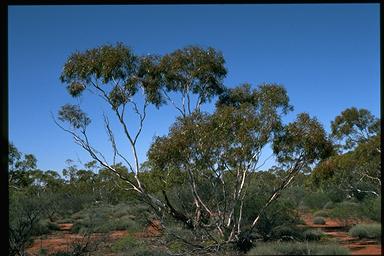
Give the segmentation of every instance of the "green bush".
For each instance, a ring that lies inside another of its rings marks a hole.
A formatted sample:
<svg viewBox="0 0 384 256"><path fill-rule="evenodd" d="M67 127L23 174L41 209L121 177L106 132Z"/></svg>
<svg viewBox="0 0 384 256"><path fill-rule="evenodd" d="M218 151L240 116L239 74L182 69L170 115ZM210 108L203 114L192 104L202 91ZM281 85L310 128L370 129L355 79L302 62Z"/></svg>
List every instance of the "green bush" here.
<svg viewBox="0 0 384 256"><path fill-rule="evenodd" d="M303 242L273 242L269 243L260 243L256 244L255 248L249 251L247 255L348 255L349 251L347 249L334 244L323 244Z"/></svg>
<svg viewBox="0 0 384 256"><path fill-rule="evenodd" d="M322 225L324 225L326 222L324 218L319 216L317 218L316 216L313 220L313 224Z"/></svg>
<svg viewBox="0 0 384 256"><path fill-rule="evenodd" d="M334 244L330 244L325 246L320 246L314 254L317 255L348 255L350 254L349 250L344 247Z"/></svg>
<svg viewBox="0 0 384 256"><path fill-rule="evenodd" d="M304 204L308 207L312 209L322 209L330 200L330 199L326 193L318 192L314 192L312 193L308 193L304 199Z"/></svg>
<svg viewBox="0 0 384 256"><path fill-rule="evenodd" d="M70 218L62 218L64 219L60 219L55 222L55 223L60 224L68 223L72 223L74 220Z"/></svg>
<svg viewBox="0 0 384 256"><path fill-rule="evenodd" d="M294 206L290 200L285 200L281 199L271 204L269 208L262 214L258 223L256 227L256 233L264 239L279 239L281 238L279 234L276 235L276 229L278 230L282 227L290 227L292 228L296 225L300 223L300 218L294 208ZM294 232L290 235L296 238L297 235L295 235L296 231L292 231ZM254 220L249 217L247 221L251 222ZM244 211L250 216L250 212ZM301 235L301 231L296 234ZM255 214L257 214L257 210Z"/></svg>
<svg viewBox="0 0 384 256"><path fill-rule="evenodd" d="M349 219L360 219L364 217L361 209L361 205L357 203L349 201L343 201L343 202L336 204L334 208L330 211L330 215L331 217L346 221Z"/></svg>
<svg viewBox="0 0 384 256"><path fill-rule="evenodd" d="M32 232L31 234L35 236L43 235L51 233L51 231L48 226L48 223L49 222L41 220L43 221L40 221L34 225L31 231Z"/></svg>
<svg viewBox="0 0 384 256"><path fill-rule="evenodd" d="M304 186L293 186L288 188L287 188L282 196L282 198L286 198L291 200L296 208L299 207L302 203L304 196L305 198L306 192Z"/></svg>
<svg viewBox="0 0 384 256"><path fill-rule="evenodd" d="M327 195L331 202L335 203L342 202L346 197L346 192L336 187L328 187L327 191Z"/></svg>
<svg viewBox="0 0 384 256"><path fill-rule="evenodd" d="M316 211L313 215L315 217L329 217L329 211L327 210L320 210Z"/></svg>
<svg viewBox="0 0 384 256"><path fill-rule="evenodd" d="M271 234L270 238L274 240L277 239L288 241L291 240L299 240L303 239L303 237L302 230L301 230L295 226L290 226L282 225L284 226L279 226L275 228L273 228Z"/></svg>
<svg viewBox="0 0 384 256"><path fill-rule="evenodd" d="M114 229L112 230L128 230L132 232L136 232L143 228L142 227L137 221L136 221L127 216L124 216L118 219L113 222L114 226Z"/></svg>
<svg viewBox="0 0 384 256"><path fill-rule="evenodd" d="M375 224L358 224L353 227L349 230L349 234L354 237L365 238L376 239L380 239L381 237L381 224L373 223Z"/></svg>
<svg viewBox="0 0 384 256"><path fill-rule="evenodd" d="M333 209L334 207L334 202L330 201L328 201L323 207L323 209Z"/></svg>
<svg viewBox="0 0 384 256"><path fill-rule="evenodd" d="M135 237L128 235L118 240L113 244L111 248L113 252L129 252L133 249L139 246L140 246L140 241L138 241Z"/></svg>
<svg viewBox="0 0 384 256"><path fill-rule="evenodd" d="M185 243L181 241L177 240L173 241L171 241L168 245L169 250L173 253L181 253L182 251L185 247Z"/></svg>
<svg viewBox="0 0 384 256"><path fill-rule="evenodd" d="M362 214L366 217L372 220L379 222L381 221L381 197L376 197L378 198L369 198L363 201L361 205Z"/></svg>
<svg viewBox="0 0 384 256"><path fill-rule="evenodd" d="M43 256L48 255L48 250L45 248L41 248L38 253L39 256Z"/></svg>
<svg viewBox="0 0 384 256"><path fill-rule="evenodd" d="M305 231L304 230L303 235L305 240L310 241L318 241L320 240L323 233L317 229L309 229Z"/></svg>
<svg viewBox="0 0 384 256"><path fill-rule="evenodd" d="M114 206L104 205L100 205L100 206L87 209L72 215L72 218L76 219L72 231L77 233L85 231L98 232L104 233L116 230L128 230L134 232L141 230L143 226L142 222L146 221L141 219L142 216L136 220L134 220L135 216L129 214L131 213L127 211L127 207L123 205ZM114 211L116 210L120 211L117 213Z"/></svg>
<svg viewBox="0 0 384 256"><path fill-rule="evenodd" d="M48 222L47 224L47 228L50 230L56 231L60 230L60 229L59 225L53 222Z"/></svg>
<svg viewBox="0 0 384 256"><path fill-rule="evenodd" d="M132 211L131 207L126 204L122 203L119 204L114 207L114 209L113 213L114 217L118 217L119 218L124 216L128 214Z"/></svg>

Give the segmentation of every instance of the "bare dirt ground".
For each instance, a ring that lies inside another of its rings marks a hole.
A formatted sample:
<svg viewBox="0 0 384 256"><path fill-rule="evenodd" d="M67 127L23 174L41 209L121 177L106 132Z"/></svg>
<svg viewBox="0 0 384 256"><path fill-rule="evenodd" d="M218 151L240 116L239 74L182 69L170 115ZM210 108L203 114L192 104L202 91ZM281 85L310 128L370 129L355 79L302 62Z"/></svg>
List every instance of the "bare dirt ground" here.
<svg viewBox="0 0 384 256"><path fill-rule="evenodd" d="M330 237L338 241L339 244L351 250L352 255L381 255L381 245L375 240L359 239L349 236L347 226L358 223L354 220L342 221L329 218L325 218L327 222L323 225L319 225L313 224L313 216L307 213L302 215L305 225L312 228L319 228ZM43 248L47 251L48 255L56 252L69 250L71 244L85 240L83 235L69 233L73 225L72 223L59 224L60 229L57 233L36 238L34 242L27 250L27 254L31 256L39 255L39 251ZM146 238L161 236L162 232L160 221L152 219L142 232L137 232L133 234L135 237ZM128 235L128 231L124 230L125 231L113 231L106 234L102 234L96 233L91 235L91 240L101 240L110 243Z"/></svg>
<svg viewBox="0 0 384 256"><path fill-rule="evenodd" d="M80 234L74 234L70 232L73 225L72 223L65 223L63 224L59 224L60 230L54 234L36 237L33 243L27 250L27 254L31 256L39 255L39 251L43 248L45 249L48 255L53 253L65 251L69 251L74 243L85 243L87 238ZM136 237L144 238L160 236L162 233L161 225L159 220L153 220L149 222L149 223L143 231L144 232L137 232L133 234ZM123 230L121 231L113 231L106 234L95 233L90 236L90 240L110 243L128 235L128 231Z"/></svg>
<svg viewBox="0 0 384 256"><path fill-rule="evenodd" d="M337 240L339 244L351 250L351 255L382 255L381 245L375 240L364 239L360 239L349 236L348 231L348 226L359 223L357 220L343 220L343 221L330 218L325 218L326 222L324 225L313 224L313 218L312 214L307 213L302 215L302 219L304 220L306 226L313 228L321 228L322 232L331 237Z"/></svg>

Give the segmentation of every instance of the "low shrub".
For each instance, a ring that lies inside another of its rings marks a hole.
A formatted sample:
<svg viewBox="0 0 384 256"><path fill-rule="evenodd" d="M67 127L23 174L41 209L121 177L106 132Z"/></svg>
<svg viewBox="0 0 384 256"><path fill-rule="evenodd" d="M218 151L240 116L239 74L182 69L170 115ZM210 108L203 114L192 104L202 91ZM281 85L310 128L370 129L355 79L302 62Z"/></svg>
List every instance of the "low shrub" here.
<svg viewBox="0 0 384 256"><path fill-rule="evenodd" d="M329 211L327 210L320 210L316 211L313 215L315 217L329 217Z"/></svg>
<svg viewBox="0 0 384 256"><path fill-rule="evenodd" d="M372 220L379 222L381 221L381 197L376 197L378 198L369 198L363 201L362 205L361 206L362 214L366 217Z"/></svg>
<svg viewBox="0 0 384 256"><path fill-rule="evenodd" d="M323 233L317 229L309 229L305 231L304 230L303 235L305 240L310 241L318 241L320 240Z"/></svg>
<svg viewBox="0 0 384 256"><path fill-rule="evenodd" d="M282 227L288 227L292 228L296 225L300 223L300 217L294 207L294 206L290 200L280 200L271 205L261 216L255 230L258 236L261 236L264 240L275 239L280 239L280 234L275 235L274 233ZM252 216L248 210L244 211L248 216L248 221L253 221ZM294 230L293 233L297 233ZM297 237L294 234L293 237ZM301 234L301 232L298 233Z"/></svg>
<svg viewBox="0 0 384 256"><path fill-rule="evenodd" d="M32 235L37 236L43 235L51 233L51 231L48 226L48 223L49 222L41 220L43 221L40 221L33 226L31 232Z"/></svg>
<svg viewBox="0 0 384 256"><path fill-rule="evenodd" d="M114 216L119 218L128 214L132 211L131 208L131 207L126 204L121 203L119 204L114 207L114 211L113 214Z"/></svg>
<svg viewBox="0 0 384 256"><path fill-rule="evenodd" d="M374 224L358 224L353 227L349 230L349 234L354 237L365 238L376 239L380 239L381 237L381 225L377 223L372 223Z"/></svg>
<svg viewBox="0 0 384 256"><path fill-rule="evenodd" d="M315 192L313 193L308 193L304 199L304 204L308 207L312 209L322 209L330 200L330 199L327 194L320 192Z"/></svg>
<svg viewBox="0 0 384 256"><path fill-rule="evenodd" d="M324 225L326 222L324 217L317 216L319 217L315 217L313 220L313 224L322 225Z"/></svg>
<svg viewBox="0 0 384 256"><path fill-rule="evenodd" d="M139 223L127 216L124 216L114 221L113 222L114 226L113 230L130 230L128 231L134 232L138 231L142 229L142 227Z"/></svg>
<svg viewBox="0 0 384 256"><path fill-rule="evenodd" d="M119 205L118 206L100 205L100 206L81 211L73 215L72 218L77 219L74 224L72 231L75 232L80 233L86 230L94 232L99 232L104 233L116 230L128 230L134 232L141 230L143 226L143 221L141 217L134 221L135 216L128 214L130 213L125 210L129 209L125 206ZM121 210L117 214L113 211L117 210ZM123 211L125 213L123 216Z"/></svg>
<svg viewBox="0 0 384 256"><path fill-rule="evenodd" d="M344 247L334 244L330 244L325 246L320 246L320 247L317 252L313 253L316 255L348 255L350 254L349 250Z"/></svg>
<svg viewBox="0 0 384 256"><path fill-rule="evenodd" d="M287 241L292 240L299 240L303 239L303 235L302 230L294 226L289 226L283 225L285 226L279 226L275 228L273 228L271 234L270 238L274 240L278 239L281 240Z"/></svg>
<svg viewBox="0 0 384 256"><path fill-rule="evenodd" d="M357 203L350 201L343 201L343 202L336 204L334 208L330 211L330 217L336 218L343 221L346 226L348 224L348 220L355 219L360 219L364 217L361 210L361 205Z"/></svg>
<svg viewBox="0 0 384 256"><path fill-rule="evenodd" d="M133 255L134 250L136 250L140 247L142 247L142 242L134 237L129 235L120 239L113 244L111 248L113 252L121 252L130 253L130 255Z"/></svg>
<svg viewBox="0 0 384 256"><path fill-rule="evenodd" d="M168 244L168 246L169 250L173 253L181 253L182 251L185 247L185 243L181 241L175 240L177 241L173 241Z"/></svg>
<svg viewBox="0 0 384 256"><path fill-rule="evenodd" d="M323 207L323 209L333 209L335 206L334 202L330 201L326 203Z"/></svg>
<svg viewBox="0 0 384 256"><path fill-rule="evenodd" d="M47 224L47 228L50 230L55 231L61 230L60 229L59 225L53 222L48 222Z"/></svg>
<svg viewBox="0 0 384 256"><path fill-rule="evenodd" d="M65 219L60 219L55 222L55 223L60 224L68 223L72 223L74 220L70 218L63 218Z"/></svg>
<svg viewBox="0 0 384 256"><path fill-rule="evenodd" d="M331 202L335 203L342 202L344 200L345 200L347 194L346 193L346 192L336 187L329 187L326 189L328 198L330 198Z"/></svg>
<svg viewBox="0 0 384 256"><path fill-rule="evenodd" d="M45 248L41 248L38 253L39 256L44 256L48 255L48 250Z"/></svg>
<svg viewBox="0 0 384 256"><path fill-rule="evenodd" d="M262 243L256 244L255 248L250 250L247 255L348 255L349 251L345 248L339 246L335 244L324 244L304 242L272 242L270 243Z"/></svg>

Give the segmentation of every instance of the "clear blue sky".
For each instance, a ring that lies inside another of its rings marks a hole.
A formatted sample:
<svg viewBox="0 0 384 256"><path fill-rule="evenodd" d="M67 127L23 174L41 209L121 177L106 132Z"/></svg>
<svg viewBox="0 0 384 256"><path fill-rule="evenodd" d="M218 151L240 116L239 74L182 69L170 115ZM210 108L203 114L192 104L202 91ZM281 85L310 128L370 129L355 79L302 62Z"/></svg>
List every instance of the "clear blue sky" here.
<svg viewBox="0 0 384 256"><path fill-rule="evenodd" d="M65 159L80 160L84 163L91 159L84 151L72 142L71 137L54 125L49 111L56 113L64 103L79 103L70 97L58 79L67 57L73 52L119 41L131 46L138 54L156 53L163 54L191 44L210 46L222 51L229 72L225 82L230 87L246 82L256 85L265 82L276 82L285 85L295 111L284 120L289 121L298 113L305 111L318 118L328 131L331 120L343 110L352 106L369 109L376 117L380 114L379 4L299 5L174 5L90 6L9 6L9 138L21 152L32 153L38 158L38 167L44 170L51 169L61 171L65 166ZM139 149L141 161L145 160L145 155L154 135L164 135L177 114L171 107L165 107L149 114L140 142ZM104 108L99 100L93 97L81 99L81 105L95 119L90 128L91 137L97 148L105 152L111 151L100 118Z"/></svg>

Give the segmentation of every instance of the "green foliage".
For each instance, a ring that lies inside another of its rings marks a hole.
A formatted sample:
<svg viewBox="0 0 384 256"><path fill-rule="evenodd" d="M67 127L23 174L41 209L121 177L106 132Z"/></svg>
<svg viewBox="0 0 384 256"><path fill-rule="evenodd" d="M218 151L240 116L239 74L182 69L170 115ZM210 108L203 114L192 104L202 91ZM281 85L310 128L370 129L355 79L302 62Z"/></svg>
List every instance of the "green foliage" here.
<svg viewBox="0 0 384 256"><path fill-rule="evenodd" d="M319 210L315 212L314 212L313 216L316 217L329 217L330 215L329 210Z"/></svg>
<svg viewBox="0 0 384 256"><path fill-rule="evenodd" d="M39 221L33 228L31 231L33 236L37 236L41 235L48 234L52 231L51 230L49 227L49 222L45 221ZM53 226L52 224L51 228Z"/></svg>
<svg viewBox="0 0 384 256"><path fill-rule="evenodd" d="M324 217L323 217L317 216L319 217L315 217L313 220L313 224L324 225L326 222Z"/></svg>
<svg viewBox="0 0 384 256"><path fill-rule="evenodd" d="M40 171L36 170L37 160L34 155L30 154L24 154L18 151L18 149L11 143L9 143L8 150L9 150L8 163L8 180L10 189L26 189L31 187L33 183L35 175Z"/></svg>
<svg viewBox="0 0 384 256"><path fill-rule="evenodd" d="M256 233L261 236L264 240L273 239L271 240L284 239L283 236L287 239L302 239L301 230L295 227L296 224L299 224L300 221L298 215L295 213L294 208L290 202L286 201L280 200L271 205L261 217L259 222L256 227ZM246 217L247 212L245 212Z"/></svg>
<svg viewBox="0 0 384 256"><path fill-rule="evenodd" d="M145 100L158 107L170 99L166 92L181 92L184 98L186 93L198 94L198 105L210 100L214 96L223 92L224 88L222 82L227 72L224 66L224 60L223 55L212 48L205 49L195 46L187 47L162 56L154 55L138 56L128 47L120 43L114 45L105 45L82 52L75 53L70 56L65 64L60 80L67 85L68 92L74 97L80 96L87 87L103 90L103 96L107 97L113 109L117 109L131 101L140 87L144 89ZM190 107L189 96L188 98L188 107Z"/></svg>
<svg viewBox="0 0 384 256"><path fill-rule="evenodd" d="M347 201L343 201L343 202L336 204L334 208L330 211L330 215L331 217L340 219L344 221L346 221L349 219L358 219L362 217L362 213L358 203Z"/></svg>
<svg viewBox="0 0 384 256"><path fill-rule="evenodd" d="M19 192L10 191L9 210L9 249L10 255L24 255L25 248L32 242L31 238L35 231L39 231L40 227L39 223L43 215L43 210L41 206L38 198L31 198L27 195Z"/></svg>
<svg viewBox="0 0 384 256"><path fill-rule="evenodd" d="M380 196L381 192L381 153L380 126L379 128L380 119L375 118L370 112L364 109L349 108L342 112L331 124L333 137L340 141L343 148L349 150L348 152L342 152L338 155L335 155L321 162L314 170L311 176L313 185L330 191L330 196L334 202L340 202L346 198L353 197L361 201L367 198Z"/></svg>
<svg viewBox="0 0 384 256"><path fill-rule="evenodd" d="M347 198L348 193L345 192L345 190L338 188L340 187L334 186L330 186L325 189L325 190L327 194L328 198L332 201L326 202L329 203L328 207L331 207L332 203L336 203L341 202ZM324 206L325 208L325 205Z"/></svg>
<svg viewBox="0 0 384 256"><path fill-rule="evenodd" d="M327 202L323 207L323 209L330 209L334 208L334 203L331 201Z"/></svg>
<svg viewBox="0 0 384 256"><path fill-rule="evenodd" d="M354 237L364 238L377 239L381 239L381 224L377 223L372 223L374 224L358 224L354 226L349 230L349 234Z"/></svg>
<svg viewBox="0 0 384 256"><path fill-rule="evenodd" d="M349 251L345 248L334 244L323 244L303 242L274 242L270 243L257 243L255 246L247 255L348 255Z"/></svg>
<svg viewBox="0 0 384 256"><path fill-rule="evenodd" d="M380 120L374 117L368 110L364 109L358 109L354 107L345 110L331 122L332 134L336 139L341 140L345 139L345 143L344 148L351 149L359 143L366 141L368 138L376 136L380 131Z"/></svg>
<svg viewBox="0 0 384 256"><path fill-rule="evenodd" d="M288 241L295 240L299 240L303 239L302 230L293 225L281 225L283 226L278 226L273 228L269 238L272 240L279 240Z"/></svg>
<svg viewBox="0 0 384 256"><path fill-rule="evenodd" d="M87 232L100 232L104 233L116 230L128 230L131 232L136 232L143 229L145 221L145 216L139 206L136 207L135 205L129 206L122 204L116 206L106 205L101 205L97 207L92 207L78 212L71 217L75 220L74 225L72 228L72 232L82 233Z"/></svg>
<svg viewBox="0 0 384 256"><path fill-rule="evenodd" d="M302 207L304 202L303 200L309 192L307 190L303 185L304 181L305 183L306 177L301 176L304 174L299 173L295 178L295 179L290 187L286 188L285 192L281 195L281 199L285 198L289 200L293 203L295 208L300 208Z"/></svg>
<svg viewBox="0 0 384 256"><path fill-rule="evenodd" d="M115 242L112 246L112 250L115 252L119 252L123 251L127 252L131 251L136 247L140 246L141 245L141 241L132 236L129 235L122 238Z"/></svg>
<svg viewBox="0 0 384 256"><path fill-rule="evenodd" d="M130 235L129 235L120 239L113 244L111 248L113 252L118 253L124 253L124 255L142 256L153 255L159 256L168 255L166 252L160 249L153 249L145 242Z"/></svg>
<svg viewBox="0 0 384 256"><path fill-rule="evenodd" d="M329 198L327 194L323 192L313 192L311 193L307 193L305 197L304 198L304 204L310 208L313 209L322 209L325 205L325 204L329 202L330 199Z"/></svg>
<svg viewBox="0 0 384 256"><path fill-rule="evenodd" d="M162 57L160 63L161 70L163 73L166 90L175 92L186 93L192 92L194 94L198 94L200 103L209 102L214 95L219 95L224 91L224 87L222 83L227 73L227 72L224 66L225 61L221 53L210 47L206 49L196 46L190 46L175 51Z"/></svg>
<svg viewBox="0 0 384 256"><path fill-rule="evenodd" d="M59 120L69 123L73 129L80 129L85 130L87 126L91 123L91 119L81 110L79 106L75 105L65 104L66 105L62 106L58 114L59 116Z"/></svg>
<svg viewBox="0 0 384 256"><path fill-rule="evenodd" d="M48 255L48 250L45 248L41 248L38 253L39 256L43 256Z"/></svg>
<svg viewBox="0 0 384 256"><path fill-rule="evenodd" d="M306 165L311 164L320 159L324 159L335 153L334 152L333 145L327 138L326 133L322 126L316 118L312 118L306 113L297 114L297 119L293 122L285 126L281 133L276 137L273 146L274 153L277 155L277 160L282 163L294 163L299 159L303 160Z"/></svg>
<svg viewBox="0 0 384 256"><path fill-rule="evenodd" d="M381 197L376 197L378 198L369 198L363 201L361 205L361 209L363 216L364 216L372 220L379 222L381 221Z"/></svg>
<svg viewBox="0 0 384 256"><path fill-rule="evenodd" d="M48 221L47 226L49 230L55 231L60 230L60 229L59 225L53 222Z"/></svg>
<svg viewBox="0 0 384 256"><path fill-rule="evenodd" d="M348 195L360 200L379 195L381 190L379 181L381 176L380 167L380 154L377 150L380 146L379 137L374 137L365 142L360 144L352 151L339 155L333 156L322 162L315 168L311 176L312 182L316 187L320 187L328 191L329 195L333 202L339 202L346 199Z"/></svg>
<svg viewBox="0 0 384 256"><path fill-rule="evenodd" d="M308 241L318 241L322 238L321 237L323 234L320 230L316 229L308 229L303 232L304 239Z"/></svg>
<svg viewBox="0 0 384 256"><path fill-rule="evenodd" d="M344 248L346 247L342 247L339 245L327 245L329 246L325 246L322 248L318 250L320 251L316 254L319 255L347 255L351 254L348 249Z"/></svg>

